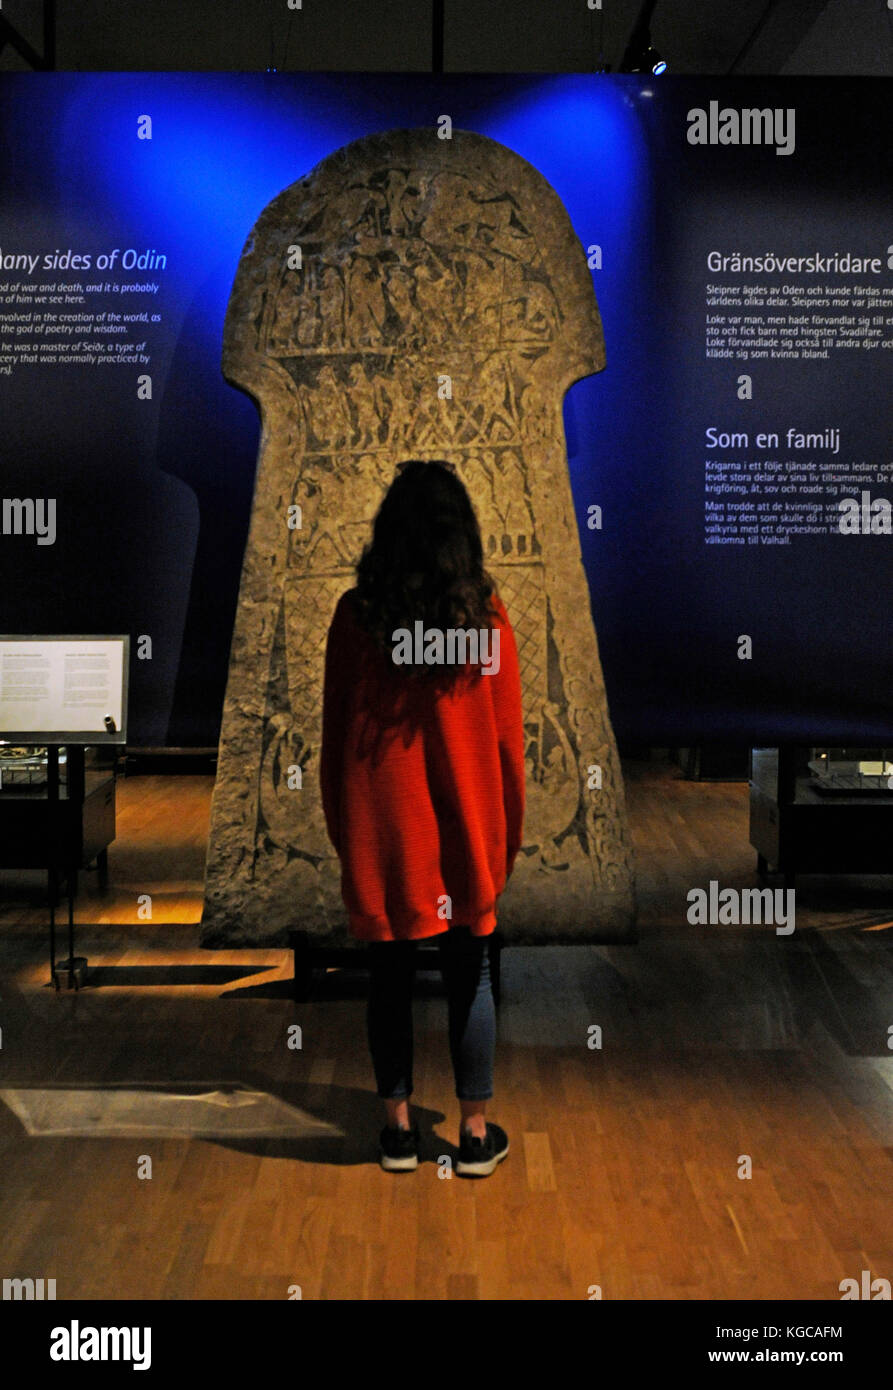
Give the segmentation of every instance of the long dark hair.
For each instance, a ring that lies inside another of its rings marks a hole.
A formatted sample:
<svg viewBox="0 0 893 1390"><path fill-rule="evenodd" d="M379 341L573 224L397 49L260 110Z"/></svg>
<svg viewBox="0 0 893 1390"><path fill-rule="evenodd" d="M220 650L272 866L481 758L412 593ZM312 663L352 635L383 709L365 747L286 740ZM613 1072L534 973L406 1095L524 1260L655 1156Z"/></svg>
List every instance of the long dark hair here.
<svg viewBox="0 0 893 1390"><path fill-rule="evenodd" d="M374 518L372 541L365 546L357 566L357 619L382 650L391 654L395 629L412 627L421 618L426 627L483 629L493 626L495 584L484 568L480 529L468 492L449 463L412 460L401 465ZM407 674L424 675L431 667L401 667Z"/></svg>

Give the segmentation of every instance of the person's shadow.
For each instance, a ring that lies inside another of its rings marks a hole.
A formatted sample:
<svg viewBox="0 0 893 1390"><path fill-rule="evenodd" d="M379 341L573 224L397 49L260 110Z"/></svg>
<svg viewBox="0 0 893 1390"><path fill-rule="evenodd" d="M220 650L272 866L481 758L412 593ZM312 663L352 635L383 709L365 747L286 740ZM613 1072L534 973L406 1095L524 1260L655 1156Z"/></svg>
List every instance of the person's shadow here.
<svg viewBox="0 0 893 1390"><path fill-rule="evenodd" d="M270 1157L290 1157L301 1161L345 1165L378 1161L377 1139L384 1122L382 1102L373 1090L298 1082L285 1088L277 1084L276 1093L281 1101L295 1106L339 1130L339 1134L314 1133L243 1141L228 1136L217 1140L226 1146ZM453 1168L458 1156L458 1145L436 1134L434 1127L447 1119L444 1112L412 1104L412 1114L420 1132L419 1163L449 1160ZM364 999L368 990L368 979L364 970L341 969L333 972L316 971L311 996L313 1002ZM227 989L221 997L256 998L291 998L294 983L289 978ZM413 986L413 998L445 998L445 992L434 957L428 961L420 960ZM269 1083L267 1078L256 1078L259 1087ZM253 1084L246 1074L241 1081L246 1086Z"/></svg>
<svg viewBox="0 0 893 1390"><path fill-rule="evenodd" d="M292 1085L276 1085L276 1096L282 1102L340 1132L258 1138L216 1137L215 1142L237 1151L266 1157L292 1159L298 1162L346 1166L378 1162L378 1136L385 1123L382 1102L372 1089L362 1090L355 1087L298 1082ZM457 1144L437 1134L434 1127L447 1119L443 1111L412 1104L412 1116L420 1131L419 1162L437 1164L448 1158L450 1167L454 1168L459 1153ZM252 1085L251 1079L246 1077L244 1085Z"/></svg>

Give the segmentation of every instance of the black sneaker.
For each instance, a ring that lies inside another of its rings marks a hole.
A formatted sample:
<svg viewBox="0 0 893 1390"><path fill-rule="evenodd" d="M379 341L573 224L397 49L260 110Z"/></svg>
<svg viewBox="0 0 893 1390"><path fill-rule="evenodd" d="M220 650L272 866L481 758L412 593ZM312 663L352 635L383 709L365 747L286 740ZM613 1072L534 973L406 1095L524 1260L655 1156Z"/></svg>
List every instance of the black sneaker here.
<svg viewBox="0 0 893 1390"><path fill-rule="evenodd" d="M457 1176L476 1177L489 1176L509 1152L509 1142L505 1131L496 1124L486 1122L486 1137L481 1139L464 1130L460 1134L460 1151L455 1170Z"/></svg>
<svg viewBox="0 0 893 1390"><path fill-rule="evenodd" d="M380 1138L380 1166L386 1171L396 1172L411 1171L418 1167L420 1134L416 1123L409 1130L387 1126L382 1130Z"/></svg>

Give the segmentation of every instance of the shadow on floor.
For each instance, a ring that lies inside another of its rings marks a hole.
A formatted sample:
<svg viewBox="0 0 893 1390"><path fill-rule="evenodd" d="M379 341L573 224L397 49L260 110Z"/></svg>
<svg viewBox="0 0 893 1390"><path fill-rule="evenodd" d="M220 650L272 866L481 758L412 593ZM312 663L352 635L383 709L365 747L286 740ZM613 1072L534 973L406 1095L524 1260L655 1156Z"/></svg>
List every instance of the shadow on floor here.
<svg viewBox="0 0 893 1390"><path fill-rule="evenodd" d="M274 1094L266 1083L256 1086L247 1081L125 1081L99 1084L85 1080L66 1084L8 1084L0 1090L0 1101L10 1122L13 1116L30 1139L121 1140L203 1140L251 1155L344 1166L378 1161L378 1137L384 1122L383 1105L373 1090L305 1082L278 1087ZM457 1160L458 1146L434 1133L434 1126L447 1118L442 1111L413 1105L413 1116L421 1130L421 1161Z"/></svg>
<svg viewBox="0 0 893 1390"><path fill-rule="evenodd" d="M300 1089L300 1104L318 1118L343 1130L341 1136L311 1135L299 1138L278 1137L247 1140L228 1137L217 1140L223 1147L250 1154L271 1158L291 1159L299 1162L340 1166L351 1166L378 1162L378 1137L384 1124L384 1106L374 1091L333 1085L321 1086L309 1083ZM443 1124L447 1118L443 1111L412 1103L412 1116L420 1131L419 1164L436 1164L446 1157L454 1168L459 1153L458 1144L437 1134L433 1126ZM454 1121L458 1127L458 1112Z"/></svg>
<svg viewBox="0 0 893 1390"><path fill-rule="evenodd" d="M312 988L308 1002L364 1000L368 994L369 976L367 969L342 967L328 970L317 968L314 972ZM231 999L273 999L294 998L294 978L283 978L228 990L220 997ZM412 995L418 998L445 997L444 986L436 968L429 971L420 967L417 971Z"/></svg>

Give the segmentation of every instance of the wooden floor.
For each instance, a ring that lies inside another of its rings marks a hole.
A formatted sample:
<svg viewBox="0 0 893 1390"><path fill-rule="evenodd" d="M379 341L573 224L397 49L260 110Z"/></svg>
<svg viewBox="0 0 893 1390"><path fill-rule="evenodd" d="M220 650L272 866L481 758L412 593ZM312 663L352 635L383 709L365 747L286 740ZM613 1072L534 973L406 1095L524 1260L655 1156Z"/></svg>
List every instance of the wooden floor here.
<svg viewBox="0 0 893 1390"><path fill-rule="evenodd" d="M803 880L797 892L797 931L786 939L770 928L687 926L686 893L716 877L725 886L755 886L744 785L686 784L673 764L626 764L640 888L640 941L636 946L511 949L505 952L493 1116L508 1130L513 1150L494 1177L477 1183L440 1177L440 1156L454 1157L458 1116L448 1059L445 1006L436 976L420 975L416 1008L416 1103L427 1161L413 1175L387 1176L374 1161L380 1116L364 1037L364 976L340 971L324 975L314 1002L296 1006L289 998L290 955L282 951L206 952L197 947L211 778L132 778L119 784L119 836L110 852L110 887L103 896L90 875L78 898L78 952L89 956L92 983L78 995L48 988L46 915L39 876L1 874L0 1276L56 1278L58 1298L286 1299L296 1285L305 1299L587 1299L596 1284L604 1299L839 1299L842 1278L893 1277L893 1056L887 1034L893 1019L893 882ZM151 896L152 922L138 919L140 896ZM592 1024L602 1029L602 1050L586 1046ZM294 1023L302 1029L300 1050L287 1046ZM738 1177L746 1154L753 1176Z"/></svg>

